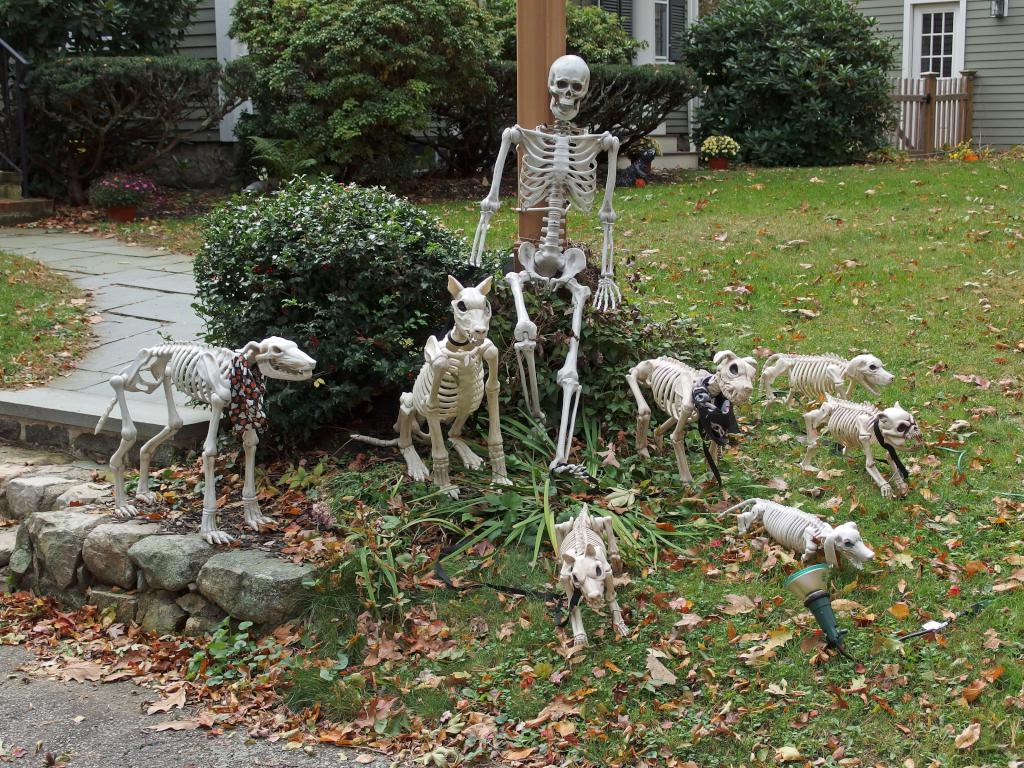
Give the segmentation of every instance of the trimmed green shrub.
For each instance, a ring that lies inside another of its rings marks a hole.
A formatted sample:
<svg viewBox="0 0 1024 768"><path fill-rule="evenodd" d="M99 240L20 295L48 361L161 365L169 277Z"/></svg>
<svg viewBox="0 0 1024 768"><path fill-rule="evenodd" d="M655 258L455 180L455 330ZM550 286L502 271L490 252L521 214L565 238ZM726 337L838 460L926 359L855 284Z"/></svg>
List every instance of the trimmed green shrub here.
<svg viewBox="0 0 1024 768"><path fill-rule="evenodd" d="M622 140L621 153L627 154L665 119L669 113L684 106L697 92L697 81L693 72L683 65L643 66L598 64L591 66L590 90L576 122L598 132L609 130ZM486 69L496 86L482 102L473 105L456 102L437 106L431 131L416 139L436 150L450 170L460 175L491 171L499 147L502 130L516 123L516 67L513 61L492 62Z"/></svg>
<svg viewBox="0 0 1024 768"><path fill-rule="evenodd" d="M379 188L345 187L327 180L295 180L279 191L261 198L239 196L210 213L203 222L203 244L196 259L197 309L207 319L210 342L235 346L273 334L292 339L318 361L315 376L324 380L317 388L304 383L271 388L267 395L270 424L282 438L302 440L319 427L342 420L377 397L384 397L389 417L397 405L396 394L411 385L423 361L423 346L428 336L450 326L451 312L445 277L449 272L462 281L478 281L492 271L467 266L468 244L420 208Z"/></svg>
<svg viewBox="0 0 1024 768"><path fill-rule="evenodd" d="M566 0L566 53L579 55L590 64L630 64L636 49L647 46L633 39L623 27L618 16L595 5L585 7ZM516 60L516 0L489 0L486 5L497 37L499 55L502 60L512 61Z"/></svg>
<svg viewBox="0 0 1024 768"><path fill-rule="evenodd" d="M696 71L705 89L695 120L699 123L698 140L713 134L728 134L740 143L742 160L765 165L825 165L864 160L868 153L884 145L892 110L888 73L893 65L893 46L878 35L874 22L846 0L738 0L720 5L691 28L682 45L683 60Z"/></svg>
<svg viewBox="0 0 1024 768"><path fill-rule="evenodd" d="M320 150L314 160L337 167L341 179L382 181L407 175L414 168L407 137L427 128L434 107L440 104L472 104L481 101L492 87L483 65L495 55L486 17L474 0L337 0L328 3L278 2L271 0L239 0L235 7L232 34L247 45L254 74L252 96L255 112L243 120L239 134L281 140L296 139Z"/></svg>
<svg viewBox="0 0 1024 768"><path fill-rule="evenodd" d="M171 52L184 35L198 4L198 0L102 0L58 0L0 0L0 19L5 40L36 64L49 59L69 55L100 54L108 55L133 54L162 54Z"/></svg>
<svg viewBox="0 0 1024 768"><path fill-rule="evenodd" d="M87 183L111 167L143 170L191 137L215 127L224 115L239 103L234 72L243 71L239 65L223 70L218 62L181 56L77 56L58 59L32 69L28 90L32 165L50 177L50 188L57 194L67 194L74 204L85 203ZM182 128L188 118L188 128Z"/></svg>

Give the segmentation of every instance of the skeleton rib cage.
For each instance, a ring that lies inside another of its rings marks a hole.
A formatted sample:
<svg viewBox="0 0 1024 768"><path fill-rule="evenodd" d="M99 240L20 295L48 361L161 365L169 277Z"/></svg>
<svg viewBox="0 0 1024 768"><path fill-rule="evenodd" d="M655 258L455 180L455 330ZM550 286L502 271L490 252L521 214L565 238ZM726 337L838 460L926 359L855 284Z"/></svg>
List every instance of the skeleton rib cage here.
<svg viewBox="0 0 1024 768"><path fill-rule="evenodd" d="M685 382L698 381L709 374L705 371L696 369L674 358L663 356L656 359L654 366L648 381L654 401L660 409L674 419L680 419L681 407L686 394L680 386Z"/></svg>
<svg viewBox="0 0 1024 768"><path fill-rule="evenodd" d="M164 367L170 364L169 378L174 388L198 402L210 404L213 391L212 384L218 383L227 386L231 361L236 353L231 349L199 343L168 343L143 350L149 354L146 360L135 368L137 373L150 368L158 376L162 376ZM201 361L213 358L220 377L220 382L209 382L206 377L207 370ZM162 360L164 365L159 368L155 367Z"/></svg>
<svg viewBox="0 0 1024 768"><path fill-rule="evenodd" d="M770 537L789 549L801 552L805 549L805 534L810 530L814 536L825 537L831 528L817 517L801 510L764 499L758 499L754 505L761 514L762 525Z"/></svg>
<svg viewBox="0 0 1024 768"><path fill-rule="evenodd" d="M519 187L521 208L532 208L545 199L549 200L548 215L564 218L565 193L582 211L589 211L592 207L597 187L597 157L601 150L601 136L571 133L572 128L566 124L556 124L557 133L519 128L523 157Z"/></svg>
<svg viewBox="0 0 1024 768"><path fill-rule="evenodd" d="M822 355L787 355L781 356L791 363L785 374L788 378L791 392L819 398L837 392L830 369L838 367L841 373L848 361L835 354L824 354Z"/></svg>
<svg viewBox="0 0 1024 768"><path fill-rule="evenodd" d="M484 391L482 356L475 352L463 354L454 371L450 368L443 371L438 389L436 406L432 406L430 399L435 373L433 366L428 362L423 365L414 383L412 394L413 409L420 414L436 413L443 423L455 419L458 414L475 412L482 402Z"/></svg>
<svg viewBox="0 0 1024 768"><path fill-rule="evenodd" d="M581 514L574 523L572 531L562 542L559 553L560 557L566 553L580 556L584 554L588 545L594 546L595 557L600 560L606 559L606 549L604 541L599 534L589 526L591 519L589 515Z"/></svg>
<svg viewBox="0 0 1024 768"><path fill-rule="evenodd" d="M875 417L880 413L879 409L870 403L859 403L828 396L822 408L825 412L824 418L827 432L839 442L848 447L856 447L860 445L861 424L864 416Z"/></svg>

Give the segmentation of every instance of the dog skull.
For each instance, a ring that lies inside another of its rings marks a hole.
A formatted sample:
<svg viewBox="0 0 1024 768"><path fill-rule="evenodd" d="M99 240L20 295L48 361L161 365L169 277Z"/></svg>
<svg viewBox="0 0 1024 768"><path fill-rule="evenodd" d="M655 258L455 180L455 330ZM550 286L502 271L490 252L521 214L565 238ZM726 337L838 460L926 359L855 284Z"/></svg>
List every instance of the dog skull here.
<svg viewBox="0 0 1024 768"><path fill-rule="evenodd" d="M734 405L748 402L752 396L756 371L756 360L751 357L741 358L728 349L718 352L712 360L717 367L718 382L722 392Z"/></svg>
<svg viewBox="0 0 1024 768"><path fill-rule="evenodd" d="M853 567L859 570L863 568L863 564L873 559L875 553L863 541L857 524L853 522L848 522L835 527L826 542L826 552L831 552L834 560L836 552L847 560Z"/></svg>
<svg viewBox="0 0 1024 768"><path fill-rule="evenodd" d="M605 595L605 578L611 571L610 565L599 557L593 545L588 544L582 555L574 555L568 552L562 554L563 561L561 574L562 578L569 577L574 589L579 591L584 601L592 607L597 607L603 602Z"/></svg>
<svg viewBox="0 0 1024 768"><path fill-rule="evenodd" d="M886 370L878 357L870 354L862 354L856 356L849 361L846 368L846 375L852 382L859 383L873 395L879 395L878 390L887 386L893 382L895 376Z"/></svg>
<svg viewBox="0 0 1024 768"><path fill-rule="evenodd" d="M900 447L910 443L920 443L922 437L914 416L900 406L898 400L893 406L882 411L879 416L878 427L886 442L895 447Z"/></svg>
<svg viewBox="0 0 1024 768"><path fill-rule="evenodd" d="M548 90L551 95L550 110L557 121L572 121L579 112L580 106L589 89L590 71L583 59L574 55L564 55L554 61L549 69Z"/></svg>
<svg viewBox="0 0 1024 768"><path fill-rule="evenodd" d="M452 302L453 314L456 330L457 341L469 340L475 348L487 338L491 316L491 305L486 297L492 287L492 278L488 277L476 286L463 287L454 276L448 275L448 289L453 298Z"/></svg>
<svg viewBox="0 0 1024 768"><path fill-rule="evenodd" d="M253 359L257 363L262 374L268 378L289 381L309 380L316 365L316 361L301 351L293 341L275 336L271 336L258 343Z"/></svg>

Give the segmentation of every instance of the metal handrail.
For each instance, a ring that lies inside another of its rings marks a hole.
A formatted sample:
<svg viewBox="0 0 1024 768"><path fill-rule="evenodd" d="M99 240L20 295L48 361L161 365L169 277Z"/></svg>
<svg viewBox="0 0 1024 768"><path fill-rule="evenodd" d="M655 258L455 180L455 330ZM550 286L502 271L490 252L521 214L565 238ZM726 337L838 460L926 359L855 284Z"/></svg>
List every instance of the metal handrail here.
<svg viewBox="0 0 1024 768"><path fill-rule="evenodd" d="M19 173L23 198L28 196L28 181L29 161L26 118L26 74L29 64L28 59L0 37L0 81L0 95L4 117L5 136L3 136L3 146L7 151L0 150L0 159L8 166ZM10 64L13 59L14 89L13 99L11 92ZM19 157L17 162L6 153L14 154L13 145L16 139ZM17 137L13 134L15 123L17 127ZM16 109L16 119L12 114Z"/></svg>

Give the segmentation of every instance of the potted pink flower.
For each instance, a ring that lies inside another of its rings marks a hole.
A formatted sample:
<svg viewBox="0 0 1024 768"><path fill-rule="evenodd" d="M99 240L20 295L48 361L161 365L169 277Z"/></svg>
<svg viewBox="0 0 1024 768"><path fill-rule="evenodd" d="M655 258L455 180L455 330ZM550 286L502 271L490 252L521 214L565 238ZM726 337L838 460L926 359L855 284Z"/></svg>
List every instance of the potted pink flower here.
<svg viewBox="0 0 1024 768"><path fill-rule="evenodd" d="M137 206L156 191L156 186L150 179L139 174L129 173L114 173L105 175L93 181L88 190L89 201L92 206L105 209L109 219L120 223L135 221Z"/></svg>

